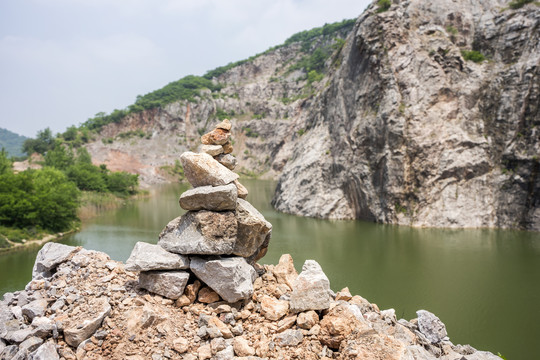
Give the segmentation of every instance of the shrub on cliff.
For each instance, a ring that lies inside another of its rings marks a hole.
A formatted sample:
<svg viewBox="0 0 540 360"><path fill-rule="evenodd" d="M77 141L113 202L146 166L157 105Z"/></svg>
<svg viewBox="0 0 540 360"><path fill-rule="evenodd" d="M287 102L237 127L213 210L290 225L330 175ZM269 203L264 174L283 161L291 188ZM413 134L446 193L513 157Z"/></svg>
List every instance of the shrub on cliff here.
<svg viewBox="0 0 540 360"><path fill-rule="evenodd" d="M535 0L514 0L509 3L510 8L514 9L518 9L529 3L531 3Z"/></svg>

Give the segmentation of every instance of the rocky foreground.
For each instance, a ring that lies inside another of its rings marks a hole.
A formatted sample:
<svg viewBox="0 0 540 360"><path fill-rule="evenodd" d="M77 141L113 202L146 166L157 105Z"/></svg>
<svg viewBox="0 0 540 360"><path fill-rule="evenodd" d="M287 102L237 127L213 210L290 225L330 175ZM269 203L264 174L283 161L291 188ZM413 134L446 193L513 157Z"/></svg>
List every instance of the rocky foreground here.
<svg viewBox="0 0 540 360"><path fill-rule="evenodd" d="M278 265L259 266L252 297L232 304L224 301L193 277L184 290L185 299L174 300L150 293L139 287L138 273L125 270L124 264L113 260L105 253L48 242L39 253L34 267L33 278L24 290L5 294L0 306L0 359L7 359L226 359L242 358L247 359L353 359L500 359L491 353L478 351L467 345L455 345L448 339L444 325L435 315L423 310L417 312L419 318L408 321L397 320L393 309L380 311L377 306L358 295L352 296L346 288L334 294L327 278L318 264L311 260L306 261L301 273L297 275L291 256L283 254Z"/></svg>

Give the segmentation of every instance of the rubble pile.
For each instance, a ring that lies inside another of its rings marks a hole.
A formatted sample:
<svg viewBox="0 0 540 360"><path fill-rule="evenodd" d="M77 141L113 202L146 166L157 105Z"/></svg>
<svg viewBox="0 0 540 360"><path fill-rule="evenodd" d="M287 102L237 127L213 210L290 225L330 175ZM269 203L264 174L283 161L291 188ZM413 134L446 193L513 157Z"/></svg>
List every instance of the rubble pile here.
<svg viewBox="0 0 540 360"><path fill-rule="evenodd" d="M444 324L434 315L426 311L419 311L417 320L397 320L393 309L380 311L378 307L358 295L353 296L347 288L335 293L331 291L328 279L318 264L311 260L306 261L300 274L296 272L291 255L283 255L277 265L265 265L253 285L253 293L249 298L232 303L221 300L209 287L202 287L199 279L186 286L183 294L193 302L186 304L139 288L139 273L126 270L124 263L111 260L105 253L48 242L40 252L36 261L33 279L24 290L5 294L0 304L0 360L24 359L43 360L67 359L155 360L178 359L193 360L216 359L363 359L418 360L431 359L454 360L498 360L494 354L474 350L471 346L454 345L447 336Z"/></svg>

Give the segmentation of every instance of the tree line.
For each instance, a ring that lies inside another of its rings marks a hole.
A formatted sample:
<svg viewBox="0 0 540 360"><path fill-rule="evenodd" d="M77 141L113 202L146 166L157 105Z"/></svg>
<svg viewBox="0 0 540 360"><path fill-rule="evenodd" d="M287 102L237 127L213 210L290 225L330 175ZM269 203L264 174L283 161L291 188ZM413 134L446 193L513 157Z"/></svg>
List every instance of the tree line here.
<svg viewBox="0 0 540 360"><path fill-rule="evenodd" d="M30 233L38 233L42 230L55 232L68 230L78 223L77 209L80 205L81 191L90 191L103 193L112 193L121 197L126 197L136 193L138 185L138 176L124 172L113 172L108 170L105 165L97 166L92 164L91 157L85 147L74 147L70 140L65 141L62 136L53 137L49 128L39 132L36 139L28 139L24 146L24 150L28 153L38 152L43 155L43 168L38 170L30 169L17 173L13 171L12 164L7 152L3 149L0 153L0 232L6 236L5 231L12 229L31 229ZM74 138L81 134L77 133Z"/></svg>

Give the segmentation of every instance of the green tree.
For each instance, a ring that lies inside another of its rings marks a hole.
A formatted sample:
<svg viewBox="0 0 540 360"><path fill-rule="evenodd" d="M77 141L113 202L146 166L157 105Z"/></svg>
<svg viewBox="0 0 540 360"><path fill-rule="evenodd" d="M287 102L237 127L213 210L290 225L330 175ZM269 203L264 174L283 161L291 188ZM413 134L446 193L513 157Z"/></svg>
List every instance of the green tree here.
<svg viewBox="0 0 540 360"><path fill-rule="evenodd" d="M49 127L45 129L37 132L36 139L27 139L23 144L23 151L30 155L37 152L43 155L49 150L54 147L54 138L52 132Z"/></svg>
<svg viewBox="0 0 540 360"><path fill-rule="evenodd" d="M74 182L78 189L88 191L107 192L108 188L107 187L106 175L101 172L100 168L91 164L91 163L78 162L69 168L66 172L69 179Z"/></svg>
<svg viewBox="0 0 540 360"><path fill-rule="evenodd" d="M136 188L138 184L138 175L130 174L126 172L112 172L107 175L107 186L110 191L116 194L121 196L125 196L136 193Z"/></svg>
<svg viewBox="0 0 540 360"><path fill-rule="evenodd" d="M72 141L76 140L78 133L77 127L73 126L71 126L66 129L66 130L62 135L65 141Z"/></svg>
<svg viewBox="0 0 540 360"><path fill-rule="evenodd" d="M29 170L16 174L10 172L0 175L0 225L24 228L36 227L56 231L62 231L70 228L73 222L77 220L76 210L79 203L79 191L73 182L69 181L64 173L56 169L46 168L40 170Z"/></svg>
<svg viewBox="0 0 540 360"><path fill-rule="evenodd" d="M8 154L6 150L3 148L0 152L0 175L9 172L11 172L12 164L11 160L8 158Z"/></svg>
<svg viewBox="0 0 540 360"><path fill-rule="evenodd" d="M85 147L81 147L77 149L77 154L76 163L92 164L92 161L91 156L88 151Z"/></svg>
<svg viewBox="0 0 540 360"><path fill-rule="evenodd" d="M66 170L75 163L74 156L72 150L65 145L60 142L57 142L52 150L48 151L45 156L45 165L61 170Z"/></svg>

